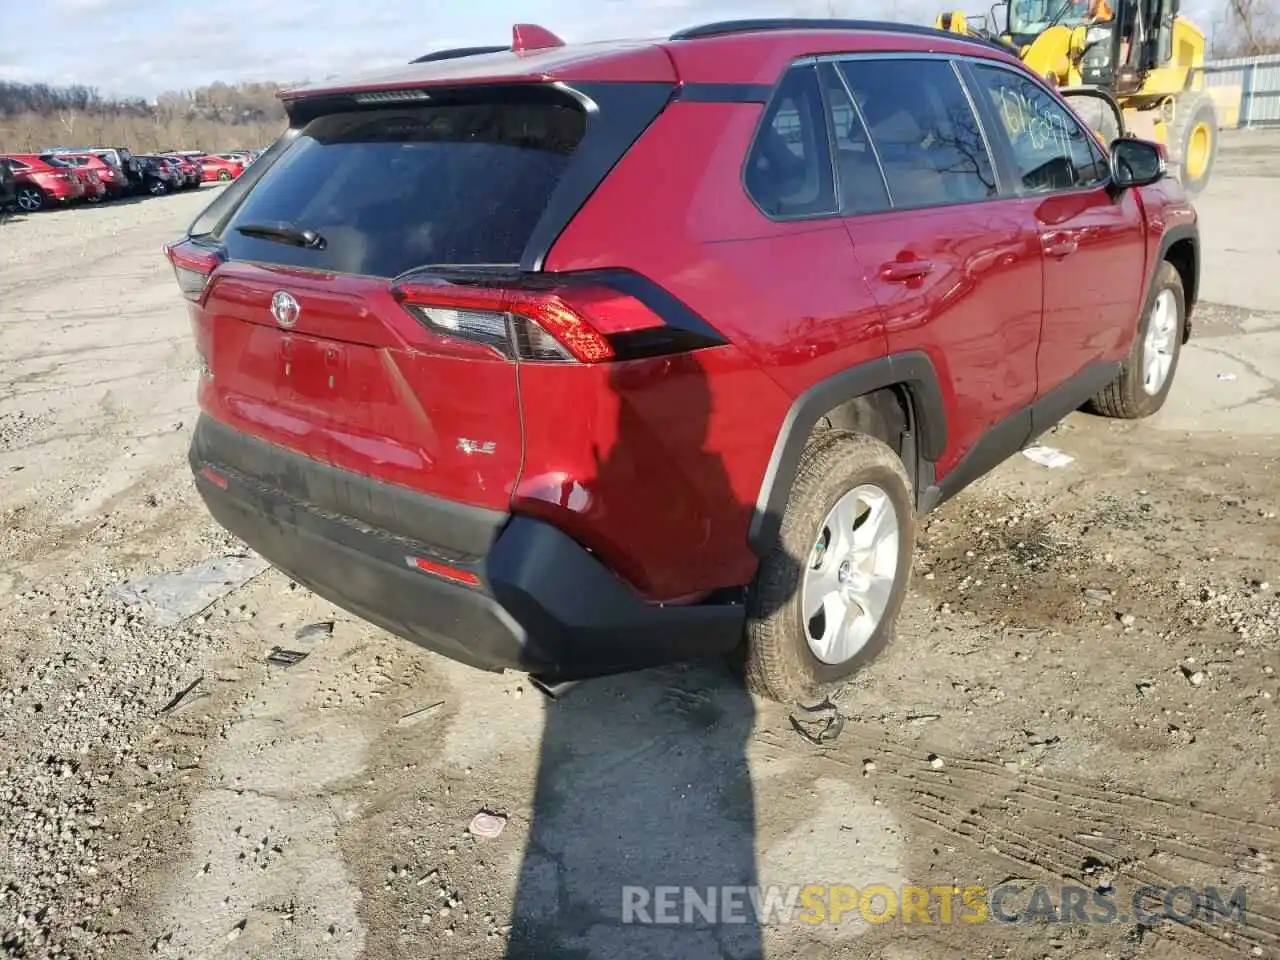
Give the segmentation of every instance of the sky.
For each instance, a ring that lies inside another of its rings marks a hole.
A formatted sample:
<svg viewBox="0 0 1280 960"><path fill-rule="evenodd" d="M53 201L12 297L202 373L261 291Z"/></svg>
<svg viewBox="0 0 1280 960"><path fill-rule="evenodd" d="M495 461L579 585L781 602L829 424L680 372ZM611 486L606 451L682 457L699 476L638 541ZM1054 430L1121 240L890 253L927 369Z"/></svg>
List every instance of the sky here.
<svg viewBox="0 0 1280 960"><path fill-rule="evenodd" d="M0 0L0 80L91 86L103 94L152 98L166 90L188 89L217 81L273 80L299 82L402 64L429 51L453 46L509 43L513 22L538 23L569 41L660 35L685 26L738 16L839 16L930 23L943 5L929 0L441 0L207 0ZM1221 0L1183 0L1184 11L1194 16ZM974 13L990 1L959 6Z"/></svg>

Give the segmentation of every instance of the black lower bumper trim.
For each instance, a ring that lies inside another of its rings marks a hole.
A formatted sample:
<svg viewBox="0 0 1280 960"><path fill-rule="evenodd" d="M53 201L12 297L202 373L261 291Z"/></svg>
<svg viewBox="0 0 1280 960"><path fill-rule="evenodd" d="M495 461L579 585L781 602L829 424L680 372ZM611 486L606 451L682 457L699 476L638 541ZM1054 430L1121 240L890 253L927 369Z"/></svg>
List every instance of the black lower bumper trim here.
<svg viewBox="0 0 1280 960"><path fill-rule="evenodd" d="M203 458L199 444L193 444L190 457L197 488L215 520L292 578L344 609L392 633L471 666L492 670L515 669L537 674L543 682L558 683L628 671L731 650L741 641L745 610L738 604L657 606L637 596L579 544L549 524L521 516L510 519L484 557L461 568L479 576L481 587L464 586L410 567L406 559L418 549L413 539L319 510L225 464ZM207 466L218 472L217 484L201 472ZM375 483L350 474L349 484ZM422 543L420 554L431 557L432 547Z"/></svg>

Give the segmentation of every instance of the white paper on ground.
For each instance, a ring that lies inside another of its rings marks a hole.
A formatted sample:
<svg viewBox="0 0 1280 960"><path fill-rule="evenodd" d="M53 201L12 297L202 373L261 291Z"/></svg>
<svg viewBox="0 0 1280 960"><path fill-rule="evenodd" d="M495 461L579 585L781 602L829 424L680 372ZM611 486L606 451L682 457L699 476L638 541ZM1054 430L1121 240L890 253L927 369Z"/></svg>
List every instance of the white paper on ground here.
<svg viewBox="0 0 1280 960"><path fill-rule="evenodd" d="M1037 445L1022 449L1023 455L1035 462L1048 468L1059 468L1073 462L1074 458L1052 447Z"/></svg>

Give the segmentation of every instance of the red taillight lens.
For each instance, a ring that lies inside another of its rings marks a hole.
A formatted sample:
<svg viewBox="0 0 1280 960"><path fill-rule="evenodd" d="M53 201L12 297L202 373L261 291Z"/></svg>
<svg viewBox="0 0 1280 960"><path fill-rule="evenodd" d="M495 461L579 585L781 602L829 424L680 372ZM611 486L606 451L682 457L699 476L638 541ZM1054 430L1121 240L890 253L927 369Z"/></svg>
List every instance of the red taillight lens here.
<svg viewBox="0 0 1280 960"><path fill-rule="evenodd" d="M197 303L203 296L210 277L221 261L220 255L210 250L197 247L191 240L165 246L165 252L173 267L176 280L181 291L186 298Z"/></svg>
<svg viewBox="0 0 1280 960"><path fill-rule="evenodd" d="M618 359L609 336L660 327L664 322L639 300L603 285L565 285L542 290L496 289L444 282L402 283L393 292L402 305L434 333L446 339L477 345L506 359L530 361L600 363Z"/></svg>

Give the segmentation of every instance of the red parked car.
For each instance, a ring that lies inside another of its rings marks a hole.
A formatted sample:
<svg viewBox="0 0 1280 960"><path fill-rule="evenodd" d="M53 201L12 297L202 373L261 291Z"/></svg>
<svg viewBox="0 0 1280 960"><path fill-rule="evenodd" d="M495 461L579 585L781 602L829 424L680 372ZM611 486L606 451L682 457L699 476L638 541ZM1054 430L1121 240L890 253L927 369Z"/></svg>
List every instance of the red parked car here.
<svg viewBox="0 0 1280 960"><path fill-rule="evenodd" d="M14 176L15 197L14 204L20 211L30 213L58 203L67 204L83 199L86 194L86 186L78 170L58 157L48 154L9 154L0 157L7 164Z"/></svg>
<svg viewBox="0 0 1280 960"><path fill-rule="evenodd" d="M237 178L244 172L244 164L239 161L215 155L208 155L197 158L202 170L202 182L221 181L229 181Z"/></svg>
<svg viewBox="0 0 1280 960"><path fill-rule="evenodd" d="M179 189L194 189L199 187L203 181L203 167L197 159L181 154L165 154L165 159L171 160L177 167L183 178Z"/></svg>
<svg viewBox="0 0 1280 960"><path fill-rule="evenodd" d="M126 193L127 183L124 175L100 156L92 154L75 155L71 154L58 154L57 159L78 168L86 184L86 201L97 202L107 196L115 198Z"/></svg>
<svg viewBox="0 0 1280 960"><path fill-rule="evenodd" d="M214 518L302 584L383 628L476 667L527 670L546 686L693 656L742 650L751 687L778 700L813 697L865 664L888 644L910 575L917 519L1083 404L1108 417L1141 418L1159 410L1170 390L1199 286L1197 215L1155 144L1123 136L1104 149L1060 93L996 45L917 26L780 20L711 24L659 41L567 46L542 28L517 26L511 50L432 57L375 81L314 84L286 95L291 129L167 251L191 313L201 365L199 421L189 454L197 486Z"/></svg>
<svg viewBox="0 0 1280 960"><path fill-rule="evenodd" d="M78 168L82 174L93 173L102 185L102 193L110 197L122 197L128 192L129 184L124 172L97 154L59 154L58 159ZM86 197L89 201L94 197Z"/></svg>

